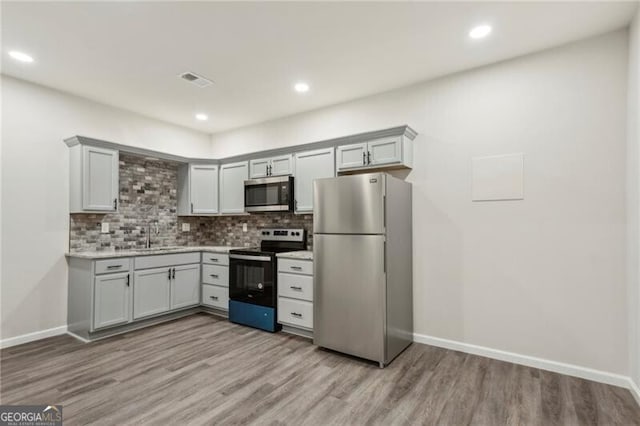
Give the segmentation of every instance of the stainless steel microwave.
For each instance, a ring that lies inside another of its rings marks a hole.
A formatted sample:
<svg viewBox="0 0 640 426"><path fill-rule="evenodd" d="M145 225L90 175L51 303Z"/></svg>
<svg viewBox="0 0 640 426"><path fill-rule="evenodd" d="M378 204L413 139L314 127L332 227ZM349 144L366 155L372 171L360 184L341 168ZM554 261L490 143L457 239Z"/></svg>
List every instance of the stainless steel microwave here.
<svg viewBox="0 0 640 426"><path fill-rule="evenodd" d="M294 211L294 178L291 176L279 176L256 179L246 180L244 184L244 188L245 212L261 212L290 211Z"/></svg>

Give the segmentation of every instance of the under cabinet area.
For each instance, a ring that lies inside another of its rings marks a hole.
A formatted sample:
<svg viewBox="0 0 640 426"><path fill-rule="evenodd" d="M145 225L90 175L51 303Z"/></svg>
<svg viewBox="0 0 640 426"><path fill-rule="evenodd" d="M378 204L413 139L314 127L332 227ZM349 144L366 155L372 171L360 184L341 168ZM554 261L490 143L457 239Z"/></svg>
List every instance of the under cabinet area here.
<svg viewBox="0 0 640 426"><path fill-rule="evenodd" d="M313 260L294 259L278 257L278 322L284 326L290 331L300 333L308 336L313 330Z"/></svg>
<svg viewBox="0 0 640 426"><path fill-rule="evenodd" d="M79 144L70 146L70 191L69 196L71 213L92 212L110 212L117 211L119 200L119 152L116 150Z"/></svg>

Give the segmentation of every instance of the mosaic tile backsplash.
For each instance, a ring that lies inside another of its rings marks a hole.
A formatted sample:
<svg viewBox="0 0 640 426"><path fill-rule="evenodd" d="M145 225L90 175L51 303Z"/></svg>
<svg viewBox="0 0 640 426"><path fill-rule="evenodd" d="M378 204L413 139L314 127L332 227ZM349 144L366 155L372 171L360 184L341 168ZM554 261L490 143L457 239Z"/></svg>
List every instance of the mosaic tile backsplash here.
<svg viewBox="0 0 640 426"><path fill-rule="evenodd" d="M257 246L260 241L259 229L267 227L302 228L307 229L308 239L308 249L312 247L313 215L296 215L288 212L255 214L238 216L194 217L177 217L177 180L178 164L167 161L150 159L121 153L119 170L120 190L119 212L106 214L70 214L70 225L69 246L71 252L144 248L150 228L152 247L177 245L184 246L213 245ZM101 225L104 221L109 223L109 233L101 234ZM190 232L181 232L183 222L190 223ZM243 223L247 224L248 232L241 231Z"/></svg>

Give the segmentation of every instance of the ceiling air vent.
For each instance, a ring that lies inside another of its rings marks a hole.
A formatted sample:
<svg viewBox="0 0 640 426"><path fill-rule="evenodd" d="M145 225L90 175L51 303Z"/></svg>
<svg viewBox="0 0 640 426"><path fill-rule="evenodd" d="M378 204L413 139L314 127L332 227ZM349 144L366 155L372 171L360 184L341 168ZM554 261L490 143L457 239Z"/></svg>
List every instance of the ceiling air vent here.
<svg viewBox="0 0 640 426"><path fill-rule="evenodd" d="M206 78L196 74L192 72L185 72L180 75L180 79L181 78L201 88L206 87L214 83L210 80Z"/></svg>

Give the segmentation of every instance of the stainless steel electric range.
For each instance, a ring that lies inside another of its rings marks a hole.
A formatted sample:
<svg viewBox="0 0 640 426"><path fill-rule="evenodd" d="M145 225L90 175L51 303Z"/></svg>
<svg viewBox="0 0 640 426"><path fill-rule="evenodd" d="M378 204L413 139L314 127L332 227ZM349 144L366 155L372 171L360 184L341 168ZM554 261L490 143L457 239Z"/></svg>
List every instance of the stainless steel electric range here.
<svg viewBox="0 0 640 426"><path fill-rule="evenodd" d="M305 229L261 229L262 238L260 247L230 250L229 305L229 320L235 323L241 324L276 333L281 327L277 324L277 276L276 253L301 250L306 250L307 237Z"/></svg>

